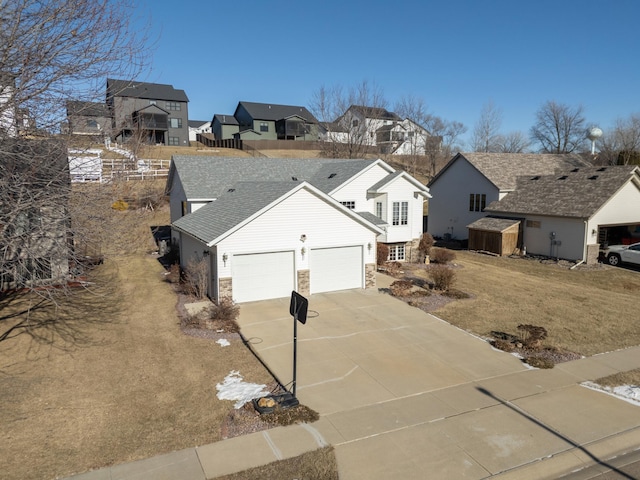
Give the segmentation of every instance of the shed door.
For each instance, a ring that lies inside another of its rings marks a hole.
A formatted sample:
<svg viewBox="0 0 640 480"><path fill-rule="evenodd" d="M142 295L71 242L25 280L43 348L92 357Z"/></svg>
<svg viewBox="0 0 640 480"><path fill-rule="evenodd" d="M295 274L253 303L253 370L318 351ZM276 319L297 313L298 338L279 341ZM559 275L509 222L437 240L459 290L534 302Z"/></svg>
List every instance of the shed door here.
<svg viewBox="0 0 640 480"><path fill-rule="evenodd" d="M310 256L310 289L311 293L317 293L333 291L356 288L362 288L363 284L362 246L347 246L343 247L318 249L311 249Z"/></svg>
<svg viewBox="0 0 640 480"><path fill-rule="evenodd" d="M285 297L290 296L295 287L294 252L290 251L234 255L232 259L232 281L233 299L237 302L244 302Z"/></svg>

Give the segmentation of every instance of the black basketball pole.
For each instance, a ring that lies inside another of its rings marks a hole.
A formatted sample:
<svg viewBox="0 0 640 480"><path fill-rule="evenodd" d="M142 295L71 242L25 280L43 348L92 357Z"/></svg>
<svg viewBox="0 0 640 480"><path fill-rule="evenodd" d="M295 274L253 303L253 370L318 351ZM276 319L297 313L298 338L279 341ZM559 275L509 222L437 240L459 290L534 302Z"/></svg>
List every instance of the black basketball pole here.
<svg viewBox="0 0 640 480"><path fill-rule="evenodd" d="M296 307L294 317L294 322L293 345L293 375L292 390L292 394L295 399L296 396L296 381L297 359L297 326L298 320L297 305Z"/></svg>

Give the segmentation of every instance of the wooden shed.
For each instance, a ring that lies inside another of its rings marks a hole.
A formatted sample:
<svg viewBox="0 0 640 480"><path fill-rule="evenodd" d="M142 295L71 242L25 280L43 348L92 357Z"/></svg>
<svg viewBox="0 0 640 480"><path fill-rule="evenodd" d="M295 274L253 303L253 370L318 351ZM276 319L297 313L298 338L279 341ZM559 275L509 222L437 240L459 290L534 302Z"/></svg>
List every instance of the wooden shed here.
<svg viewBox="0 0 640 480"><path fill-rule="evenodd" d="M521 220L516 219L489 217L484 217L467 226L469 233L468 249L473 250L478 250L493 253L501 256L521 253L520 251L522 240Z"/></svg>

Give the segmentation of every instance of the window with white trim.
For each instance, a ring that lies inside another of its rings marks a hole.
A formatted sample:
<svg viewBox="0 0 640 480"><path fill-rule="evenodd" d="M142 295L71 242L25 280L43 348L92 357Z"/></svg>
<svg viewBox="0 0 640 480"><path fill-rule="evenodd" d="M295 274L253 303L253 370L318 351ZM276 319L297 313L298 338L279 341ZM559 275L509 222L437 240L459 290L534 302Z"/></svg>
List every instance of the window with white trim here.
<svg viewBox="0 0 640 480"><path fill-rule="evenodd" d="M392 209L392 225L408 225L408 202L393 202Z"/></svg>
<svg viewBox="0 0 640 480"><path fill-rule="evenodd" d="M405 260L405 244L397 244L388 246L389 250L389 254L388 261L398 261Z"/></svg>
<svg viewBox="0 0 640 480"><path fill-rule="evenodd" d="M376 202L376 216L381 219L383 218L383 206L382 202Z"/></svg>
<svg viewBox="0 0 640 480"><path fill-rule="evenodd" d="M354 210L355 208L355 201L343 201L339 203L343 204L342 205L351 210Z"/></svg>

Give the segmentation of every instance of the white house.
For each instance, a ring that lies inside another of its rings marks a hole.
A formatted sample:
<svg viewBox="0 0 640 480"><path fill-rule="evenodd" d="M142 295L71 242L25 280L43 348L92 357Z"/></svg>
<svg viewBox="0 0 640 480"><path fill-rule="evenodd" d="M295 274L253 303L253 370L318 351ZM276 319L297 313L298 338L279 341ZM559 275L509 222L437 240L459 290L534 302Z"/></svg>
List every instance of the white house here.
<svg viewBox="0 0 640 480"><path fill-rule="evenodd" d="M321 134L323 140L332 142L343 143L351 142L374 147L379 147L381 153L385 153L397 155L424 155L428 147L433 146L433 138L426 129L411 119L401 117L395 113L380 107L373 107L352 105L334 122L322 125Z"/></svg>
<svg viewBox="0 0 640 480"><path fill-rule="evenodd" d="M516 188L516 177L526 175L547 175L563 170L589 166L588 162L575 155L488 153L458 153L441 169L428 185L433 198L429 201L428 224L428 232L435 237L442 238L467 239L469 234L466 226L487 215L485 208L492 202L500 200Z"/></svg>
<svg viewBox="0 0 640 480"><path fill-rule="evenodd" d="M15 87L15 81L13 77L7 74L0 74L0 136L14 137L17 135L16 120L16 110L13 98Z"/></svg>
<svg viewBox="0 0 640 480"><path fill-rule="evenodd" d="M292 289L307 294L352 288L366 288L375 286L376 241L390 245L390 259L401 261L417 254L416 246L422 231L422 206L429 194L427 188L405 172L397 171L381 160L289 159L201 157L174 156L167 184L170 200L173 243L179 245L181 266L186 266L191 259L207 258L210 273L209 294L215 301L228 295L238 302L289 296Z"/></svg>
<svg viewBox="0 0 640 480"><path fill-rule="evenodd" d="M487 206L485 211L495 217L519 220L521 248L526 247L527 254L536 254L594 263L598 260L601 239L605 237L607 230L613 227L640 225L640 167L631 165L576 168L551 175L529 175L518 178L515 190ZM476 226L472 224L468 227L472 230Z"/></svg>
<svg viewBox="0 0 640 480"><path fill-rule="evenodd" d="M188 119L189 141L193 142L197 141L197 135L204 133L211 133L212 131L211 121L189 120Z"/></svg>

